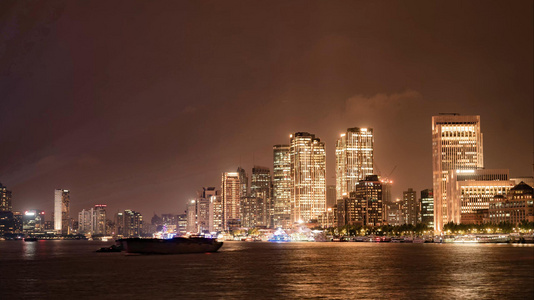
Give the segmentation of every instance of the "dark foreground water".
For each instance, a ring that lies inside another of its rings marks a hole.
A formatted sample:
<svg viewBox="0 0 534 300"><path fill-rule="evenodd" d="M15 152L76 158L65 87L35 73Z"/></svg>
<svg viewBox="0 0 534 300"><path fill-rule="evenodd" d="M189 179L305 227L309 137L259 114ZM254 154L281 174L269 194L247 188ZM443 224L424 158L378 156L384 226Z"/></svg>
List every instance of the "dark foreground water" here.
<svg viewBox="0 0 534 300"><path fill-rule="evenodd" d="M219 253L158 256L129 256L122 253L95 253L94 250L113 243L82 241L42 241L36 242L0 241L0 299L186 299L190 298L261 299L269 298L396 299L534 299L534 247L530 245L473 245L439 244L305 243L225 242Z"/></svg>

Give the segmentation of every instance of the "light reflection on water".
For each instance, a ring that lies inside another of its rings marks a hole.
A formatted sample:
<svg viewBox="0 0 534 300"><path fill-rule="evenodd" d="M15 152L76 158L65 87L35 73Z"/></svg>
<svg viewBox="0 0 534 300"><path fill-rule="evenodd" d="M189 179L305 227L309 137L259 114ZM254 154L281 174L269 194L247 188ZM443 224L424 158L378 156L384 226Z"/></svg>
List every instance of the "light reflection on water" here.
<svg viewBox="0 0 534 300"><path fill-rule="evenodd" d="M25 242L2 241L0 245L0 289L5 299L29 298L118 298L205 298L211 296L223 298L310 298L355 299L359 298L388 299L428 299L531 298L534 293L534 245L493 245L333 243L304 243L226 242L219 253L161 256L126 256L121 253L96 253L92 251L112 243L81 241L53 241Z"/></svg>

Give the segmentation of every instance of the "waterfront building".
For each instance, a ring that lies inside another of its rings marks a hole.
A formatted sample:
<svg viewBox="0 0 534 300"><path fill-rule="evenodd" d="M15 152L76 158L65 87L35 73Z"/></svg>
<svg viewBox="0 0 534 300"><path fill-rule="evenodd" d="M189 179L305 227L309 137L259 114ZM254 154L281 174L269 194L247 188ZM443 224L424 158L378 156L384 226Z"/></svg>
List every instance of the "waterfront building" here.
<svg viewBox="0 0 534 300"><path fill-rule="evenodd" d="M212 221L212 214L210 210L211 204L211 198L219 194L215 187L203 187L202 190L198 191L196 199L190 201L187 206L187 212L188 224L187 231L194 233L210 233L212 225L211 227L210 221Z"/></svg>
<svg viewBox="0 0 534 300"><path fill-rule="evenodd" d="M384 210L384 214L387 221L388 225L394 226L398 226L402 225L406 223L404 219L405 215L403 211L403 202L400 198L396 200L388 203L384 202L383 205L387 207Z"/></svg>
<svg viewBox="0 0 534 300"><path fill-rule="evenodd" d="M210 232L220 232L224 231L223 221L224 219L224 214L222 196L218 194L219 195L213 196L210 199Z"/></svg>
<svg viewBox="0 0 534 300"><path fill-rule="evenodd" d="M489 219L491 223L509 222L517 225L523 221L534 222L534 209L533 188L525 183L521 182L510 189L507 195L496 195L490 202L488 211Z"/></svg>
<svg viewBox="0 0 534 300"><path fill-rule="evenodd" d="M182 236L186 234L187 230L187 214L179 214L175 217L177 217L177 226L176 231L178 235Z"/></svg>
<svg viewBox="0 0 534 300"><path fill-rule="evenodd" d="M54 230L59 234L66 235L71 234L72 228L70 216L70 191L65 189L55 189L54 208Z"/></svg>
<svg viewBox="0 0 534 300"><path fill-rule="evenodd" d="M275 227L289 228L291 224L291 183L291 170L290 149L290 145L273 145L273 200L274 204L273 221Z"/></svg>
<svg viewBox="0 0 534 300"><path fill-rule="evenodd" d="M432 149L433 171L434 215L435 230L440 231L445 223L451 222L460 223L460 203L447 195L447 180L451 177L450 173L454 171L473 170L484 168L483 157L483 140L480 128L480 116L464 116L457 114L439 114L441 115L432 117Z"/></svg>
<svg viewBox="0 0 534 300"><path fill-rule="evenodd" d="M12 212L12 192L7 189L7 187L3 186L0 182L0 213L3 212Z"/></svg>
<svg viewBox="0 0 534 300"><path fill-rule="evenodd" d="M126 238L131 237L140 237L142 232L143 224L142 215L138 212L131 210L124 210L126 211L117 213L116 220L115 225L116 223L116 234Z"/></svg>
<svg viewBox="0 0 534 300"><path fill-rule="evenodd" d="M346 132L342 134L336 143L336 198L341 199L355 190L355 186L360 180L364 180L366 176L374 174L374 137L372 128L348 128Z"/></svg>
<svg viewBox="0 0 534 300"><path fill-rule="evenodd" d="M232 230L238 228L240 224L240 207L242 187L242 182L240 178L240 174L237 172L225 172L222 176L222 200L223 208L223 226L224 230Z"/></svg>
<svg viewBox="0 0 534 300"><path fill-rule="evenodd" d="M522 177L518 177L510 178L511 181L514 181L514 184L517 185L522 182L523 182L528 185L532 187L534 187L534 177L532 176L520 176Z"/></svg>
<svg viewBox="0 0 534 300"><path fill-rule="evenodd" d="M258 197L246 196L248 197L241 197L241 203L240 207L241 211L241 226L247 228L252 228L264 223L262 222L263 210L264 207L262 198Z"/></svg>
<svg viewBox="0 0 534 300"><path fill-rule="evenodd" d="M334 227L338 226L337 221L336 215L337 211L332 207L328 207L324 213L319 216L318 222L321 227L325 229ZM335 185L334 187L334 192L335 190Z"/></svg>
<svg viewBox="0 0 534 300"><path fill-rule="evenodd" d="M464 217L471 219L475 217L471 214L480 213L479 210L488 210L490 200L496 195L506 195L511 188L515 185L513 181L509 180L508 170L504 169L479 169L477 170L460 170L450 171L447 180L447 197L449 197L451 203L458 203L460 206L460 222L465 224Z"/></svg>
<svg viewBox="0 0 534 300"><path fill-rule="evenodd" d="M337 200L337 207L336 214L337 226L340 227L347 225L366 225L366 221L367 201L362 197L356 197L356 192L351 192L349 195Z"/></svg>
<svg viewBox="0 0 534 300"><path fill-rule="evenodd" d="M252 174L250 192L250 196L258 198L257 203L256 214L256 222L254 226L263 226L270 227L272 224L272 217L274 210L272 203L272 182L270 170L268 167L254 166L252 170Z"/></svg>
<svg viewBox="0 0 534 300"><path fill-rule="evenodd" d="M384 225L383 205L382 192L382 184L379 179L377 175L367 175L364 180L360 180L356 185L356 189L354 193L355 199L358 199L365 207L363 218L364 225L375 226L379 226Z"/></svg>
<svg viewBox="0 0 534 300"><path fill-rule="evenodd" d="M291 218L291 222L308 223L316 218L326 211L326 165L325 144L313 134L305 132L298 132L290 136L290 153L291 175L291 199L292 203Z"/></svg>
<svg viewBox="0 0 534 300"><path fill-rule="evenodd" d="M406 224L415 225L420 222L420 209L421 211L419 199L417 197L417 193L411 188L407 189L409 190L403 192L403 208L404 220Z"/></svg>
<svg viewBox="0 0 534 300"><path fill-rule="evenodd" d="M421 203L421 222L425 224L430 228L434 229L434 207L433 190L431 189L425 189L420 192L421 197L420 201Z"/></svg>
<svg viewBox="0 0 534 300"><path fill-rule="evenodd" d="M83 209L78 215L78 233L80 234L101 235L107 235L107 230L106 205L96 205L92 208L87 210Z"/></svg>

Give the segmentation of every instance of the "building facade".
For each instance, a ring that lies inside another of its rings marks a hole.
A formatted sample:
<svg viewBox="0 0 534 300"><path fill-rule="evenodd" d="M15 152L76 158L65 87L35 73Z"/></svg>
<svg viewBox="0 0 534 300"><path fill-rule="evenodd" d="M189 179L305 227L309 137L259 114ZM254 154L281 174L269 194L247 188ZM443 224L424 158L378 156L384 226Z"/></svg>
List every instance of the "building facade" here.
<svg viewBox="0 0 534 300"><path fill-rule="evenodd" d="M360 180L356 186L356 189L354 193L356 199L360 200L366 206L365 208L363 217L364 225L373 226L379 226L384 225L384 221L382 191L382 184L377 175L367 175L364 180Z"/></svg>
<svg viewBox="0 0 534 300"><path fill-rule="evenodd" d="M291 224L291 183L291 170L290 149L290 145L274 145L273 148L273 213L273 225L276 227L288 228Z"/></svg>
<svg viewBox="0 0 534 300"><path fill-rule="evenodd" d="M450 177L452 171L463 170L474 170L484 168L483 157L483 140L480 128L480 116L464 116L457 114L443 114L441 115L432 117L432 151L433 173L434 211L434 216L435 230L440 231L445 223L451 222L460 223L460 203L447 196L447 181Z"/></svg>
<svg viewBox="0 0 534 300"><path fill-rule="evenodd" d="M420 192L421 198L420 197L421 207L421 222L425 224L430 228L434 229L434 207L433 190L431 189L425 189Z"/></svg>
<svg viewBox="0 0 534 300"><path fill-rule="evenodd" d="M250 196L258 198L258 206L257 211L256 222L253 226L259 226L272 227L272 217L274 213L274 208L272 204L272 182L270 170L268 167L254 166L252 170L252 174L250 190Z"/></svg>
<svg viewBox="0 0 534 300"><path fill-rule="evenodd" d="M65 189L55 189L54 208L54 230L59 234L66 235L71 234L72 228L70 214L70 191Z"/></svg>
<svg viewBox="0 0 534 300"><path fill-rule="evenodd" d="M342 134L336 143L336 198L341 199L355 190L355 186L360 180L364 180L366 176L374 174L374 137L372 128L359 128L348 128L346 132Z"/></svg>
<svg viewBox="0 0 534 300"><path fill-rule="evenodd" d="M308 223L317 218L326 211L326 165L325 144L313 134L305 132L298 132L290 136L290 149L291 181L292 185L291 193L292 209L291 213L292 217L291 222Z"/></svg>
<svg viewBox="0 0 534 300"><path fill-rule="evenodd" d="M403 192L403 208L404 220L406 224L415 225L420 222L420 214L421 206L418 198L417 197L417 193L411 188L407 189L409 190Z"/></svg>
<svg viewBox="0 0 534 300"><path fill-rule="evenodd" d="M0 212L12 212L12 192L8 190L7 191L7 187L3 186L0 182Z"/></svg>
<svg viewBox="0 0 534 300"><path fill-rule="evenodd" d="M240 209L242 186L239 172L225 172L222 176L222 190L223 218L223 224L224 230L231 230L240 227Z"/></svg>
<svg viewBox="0 0 534 300"><path fill-rule="evenodd" d="M529 222L534 222L534 207L533 188L525 183L521 181L519 184L510 189L507 195L496 195L490 202L488 212L489 218L489 222L495 223L506 222L516 224L516 225L524 221Z"/></svg>

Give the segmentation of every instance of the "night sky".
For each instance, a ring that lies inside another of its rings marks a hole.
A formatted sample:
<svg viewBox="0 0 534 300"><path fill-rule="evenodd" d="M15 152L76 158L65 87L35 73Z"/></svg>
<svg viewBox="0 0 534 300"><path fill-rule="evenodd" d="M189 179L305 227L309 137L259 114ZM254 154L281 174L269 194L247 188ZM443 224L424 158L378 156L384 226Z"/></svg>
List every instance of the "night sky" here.
<svg viewBox="0 0 534 300"><path fill-rule="evenodd" d="M387 176L393 169L394 199L410 186L418 191L432 186L431 141L431 116L443 112L480 115L484 140L484 160L486 168L509 168L511 176L532 176L533 152L533 1L135 1L1 1L0 8L0 182L13 191L14 210L43 209L51 213L55 188L71 189L71 216L96 204L107 204L110 212L132 208L150 218L153 213L179 213L202 186L220 186L222 171L235 171L240 164L250 173L253 164L272 168L272 145L288 143L290 133L307 130L327 142L327 184L335 184L335 140L347 127L372 127L375 131L375 164L377 172Z"/></svg>

